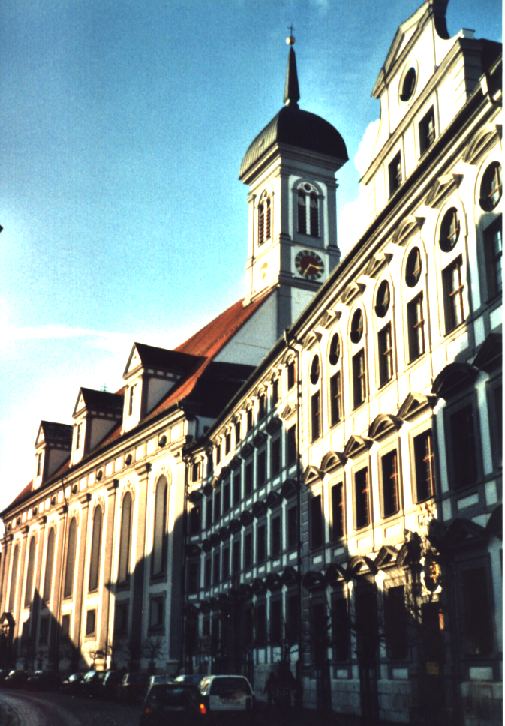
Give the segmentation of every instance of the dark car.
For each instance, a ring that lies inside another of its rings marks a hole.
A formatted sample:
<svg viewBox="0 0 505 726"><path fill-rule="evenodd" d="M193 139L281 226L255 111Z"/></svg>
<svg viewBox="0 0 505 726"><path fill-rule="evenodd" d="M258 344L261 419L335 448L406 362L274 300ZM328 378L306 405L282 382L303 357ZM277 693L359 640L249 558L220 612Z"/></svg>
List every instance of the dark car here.
<svg viewBox="0 0 505 726"><path fill-rule="evenodd" d="M4 685L4 682L10 671L6 669L0 669L0 686Z"/></svg>
<svg viewBox="0 0 505 726"><path fill-rule="evenodd" d="M198 691L194 686L174 683L156 683L151 686L145 699L140 721L140 726L177 726L191 723L198 718Z"/></svg>
<svg viewBox="0 0 505 726"><path fill-rule="evenodd" d="M83 674L78 672L77 673L73 673L62 680L61 685L61 690L65 693L76 694L80 692L82 688L83 680Z"/></svg>
<svg viewBox="0 0 505 726"><path fill-rule="evenodd" d="M30 674L28 672L20 670L11 670L5 679L4 684L6 688L20 688L24 687L28 678Z"/></svg>
<svg viewBox="0 0 505 726"><path fill-rule="evenodd" d="M255 698L250 683L247 678L241 675L217 674L204 676L201 681L199 687L199 700L198 707L200 716L213 723L220 724L226 721L239 721L242 725L253 721L255 710Z"/></svg>
<svg viewBox="0 0 505 726"><path fill-rule="evenodd" d="M103 681L105 677L105 671L100 671L90 670L83 674L81 693L84 695L90 697L95 697L101 695Z"/></svg>
<svg viewBox="0 0 505 726"><path fill-rule="evenodd" d="M196 687L199 686L201 679L205 677L205 674L179 674L174 678L174 682L187 685L192 685Z"/></svg>
<svg viewBox="0 0 505 726"><path fill-rule="evenodd" d="M26 688L30 690L43 690L47 691L52 690L57 690L60 686L61 679L57 672L51 671L36 671L33 675L29 676L26 681Z"/></svg>
<svg viewBox="0 0 505 726"><path fill-rule="evenodd" d="M136 702L141 702L145 697L150 684L151 675L152 674L140 671L128 672L123 677L120 688L120 700L131 703Z"/></svg>
<svg viewBox="0 0 505 726"><path fill-rule="evenodd" d="M119 697L120 688L122 683L122 680L125 674L124 671L109 670L105 672L105 674L102 685L102 697L109 699L115 699Z"/></svg>

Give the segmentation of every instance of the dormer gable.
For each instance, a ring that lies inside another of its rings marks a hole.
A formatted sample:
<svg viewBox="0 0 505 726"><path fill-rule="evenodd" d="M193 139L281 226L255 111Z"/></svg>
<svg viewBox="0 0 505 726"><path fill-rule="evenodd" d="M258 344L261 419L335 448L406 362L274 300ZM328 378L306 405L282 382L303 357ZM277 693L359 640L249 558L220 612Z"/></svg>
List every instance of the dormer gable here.
<svg viewBox="0 0 505 726"><path fill-rule="evenodd" d="M123 374L123 378L125 382L124 395L124 403L122 415L122 427L124 432L131 430L166 396L198 367L204 359L200 357L139 343L134 343Z"/></svg>
<svg viewBox="0 0 505 726"><path fill-rule="evenodd" d="M121 420L123 405L123 394L96 390L82 387L79 392L73 412L73 430L71 460L72 465L76 464L97 447L100 443Z"/></svg>
<svg viewBox="0 0 505 726"><path fill-rule="evenodd" d="M66 459L70 456L72 437L72 426L55 422L41 421L35 442L35 470L33 480L33 489L37 489L56 472Z"/></svg>

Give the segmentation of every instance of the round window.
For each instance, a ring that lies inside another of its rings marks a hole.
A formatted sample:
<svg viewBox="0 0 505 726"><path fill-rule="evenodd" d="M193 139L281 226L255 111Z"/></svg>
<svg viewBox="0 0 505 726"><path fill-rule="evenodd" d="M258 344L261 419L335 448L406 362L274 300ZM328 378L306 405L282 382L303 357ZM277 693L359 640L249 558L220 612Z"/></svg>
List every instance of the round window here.
<svg viewBox="0 0 505 726"><path fill-rule="evenodd" d="M439 242L440 246L443 251L449 251L453 249L458 239L460 230L460 223L458 217L457 210L453 207L448 210L443 217L440 229L440 235Z"/></svg>
<svg viewBox="0 0 505 726"><path fill-rule="evenodd" d="M331 365L335 365L338 361L340 356L340 344L339 337L337 333L335 333L332 338L330 343L329 356L329 361Z"/></svg>
<svg viewBox="0 0 505 726"><path fill-rule="evenodd" d="M404 77L401 87L400 98L402 101L406 101L410 99L414 92L416 84L417 78L416 70L412 67L409 68Z"/></svg>
<svg viewBox="0 0 505 726"><path fill-rule="evenodd" d="M480 190L480 205L484 211L491 211L497 205L500 200L502 195L501 172L501 166L499 162L495 162L488 166L482 178Z"/></svg>
<svg viewBox="0 0 505 726"><path fill-rule="evenodd" d="M310 372L310 379L312 384L316 384L318 382L320 374L320 365L319 356L315 355L312 361Z"/></svg>
<svg viewBox="0 0 505 726"><path fill-rule="evenodd" d="M351 327L350 338L353 343L357 343L361 340L363 332L363 312L359 309L355 311L355 312L352 318Z"/></svg>
<svg viewBox="0 0 505 726"><path fill-rule="evenodd" d="M375 308L376 313L378 317L384 317L389 309L390 301L390 294L389 283L384 279L380 284L377 292Z"/></svg>
<svg viewBox="0 0 505 726"><path fill-rule="evenodd" d="M406 282L409 287L414 287L419 280L422 269L422 265L420 252L418 248L414 247L410 252L407 259L406 272Z"/></svg>

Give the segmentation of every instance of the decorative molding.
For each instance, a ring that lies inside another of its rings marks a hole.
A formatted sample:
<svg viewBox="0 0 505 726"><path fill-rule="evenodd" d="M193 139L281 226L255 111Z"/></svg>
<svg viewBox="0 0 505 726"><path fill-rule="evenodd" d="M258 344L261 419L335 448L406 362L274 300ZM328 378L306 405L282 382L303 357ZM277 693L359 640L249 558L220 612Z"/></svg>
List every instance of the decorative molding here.
<svg viewBox="0 0 505 726"><path fill-rule="evenodd" d="M373 442L372 440L367 437L363 437L354 435L351 435L346 444L344 450L344 454L348 459L370 448Z"/></svg>

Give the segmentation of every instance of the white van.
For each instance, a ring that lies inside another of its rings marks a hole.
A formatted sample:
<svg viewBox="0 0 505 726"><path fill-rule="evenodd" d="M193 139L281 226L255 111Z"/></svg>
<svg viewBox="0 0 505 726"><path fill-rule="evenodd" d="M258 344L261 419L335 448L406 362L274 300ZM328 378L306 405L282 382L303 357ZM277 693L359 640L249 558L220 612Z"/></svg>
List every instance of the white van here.
<svg viewBox="0 0 505 726"><path fill-rule="evenodd" d="M221 675L209 675L202 678L199 685L200 696L199 711L201 716L211 716L218 713L221 717L227 714L231 715L239 713L252 715L254 704L254 694L248 679L241 675L225 674Z"/></svg>

